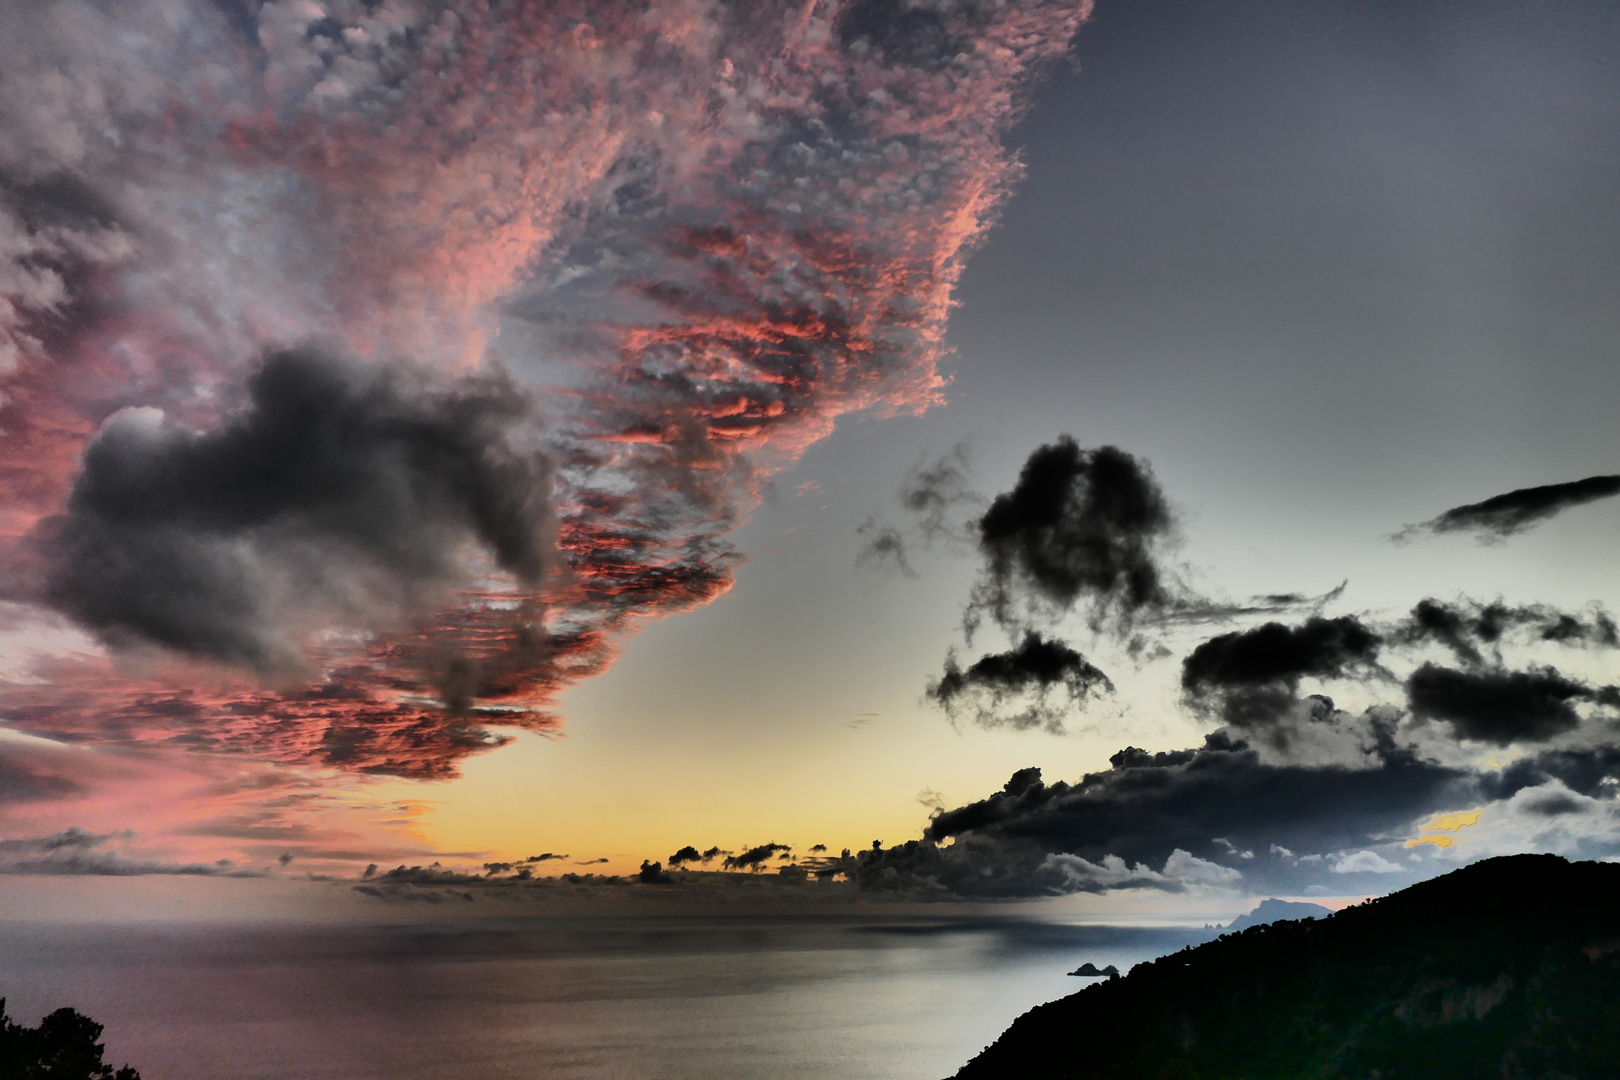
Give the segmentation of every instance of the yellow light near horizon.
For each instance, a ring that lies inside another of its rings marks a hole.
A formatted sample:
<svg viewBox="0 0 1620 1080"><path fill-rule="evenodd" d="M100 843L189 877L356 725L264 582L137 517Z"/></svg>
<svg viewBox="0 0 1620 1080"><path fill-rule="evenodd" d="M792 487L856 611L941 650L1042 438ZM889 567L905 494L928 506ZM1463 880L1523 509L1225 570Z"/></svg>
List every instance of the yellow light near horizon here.
<svg viewBox="0 0 1620 1080"><path fill-rule="evenodd" d="M1406 843L1406 848L1413 848L1425 843L1433 844L1442 849L1452 847L1454 842L1450 837L1443 835L1423 835Z"/></svg>

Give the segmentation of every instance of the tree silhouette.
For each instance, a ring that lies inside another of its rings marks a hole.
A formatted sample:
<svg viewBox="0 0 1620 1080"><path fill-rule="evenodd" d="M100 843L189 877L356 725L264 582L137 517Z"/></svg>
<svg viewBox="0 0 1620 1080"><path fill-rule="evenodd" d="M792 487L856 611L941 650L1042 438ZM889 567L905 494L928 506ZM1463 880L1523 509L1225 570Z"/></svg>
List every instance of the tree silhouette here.
<svg viewBox="0 0 1620 1080"><path fill-rule="evenodd" d="M127 1065L115 1070L103 1061L104 1047L99 1041L104 1025L66 1006L45 1016L37 1027L29 1028L13 1021L5 1014L5 999L0 998L0 1080L140 1080L138 1071Z"/></svg>

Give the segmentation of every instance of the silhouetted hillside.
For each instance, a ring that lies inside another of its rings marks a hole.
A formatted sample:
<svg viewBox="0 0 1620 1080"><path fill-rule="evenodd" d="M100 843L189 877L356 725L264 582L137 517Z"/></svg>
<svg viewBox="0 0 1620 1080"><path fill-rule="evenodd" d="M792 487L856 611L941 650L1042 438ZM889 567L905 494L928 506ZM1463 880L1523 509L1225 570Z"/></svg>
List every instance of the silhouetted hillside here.
<svg viewBox="0 0 1620 1080"><path fill-rule="evenodd" d="M1567 861L1552 855L1494 858L1322 919L1271 923L1181 951L1029 1012L957 1074L959 1080L1440 1080L1559 1078L1563 1080L1613 1080L1620 1067L1620 865Z"/></svg>

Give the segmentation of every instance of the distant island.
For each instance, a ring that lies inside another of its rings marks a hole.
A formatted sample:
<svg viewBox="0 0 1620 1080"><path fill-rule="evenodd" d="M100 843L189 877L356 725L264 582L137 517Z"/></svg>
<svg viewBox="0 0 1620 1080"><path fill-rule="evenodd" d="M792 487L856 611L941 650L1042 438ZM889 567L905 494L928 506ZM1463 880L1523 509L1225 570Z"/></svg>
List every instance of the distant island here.
<svg viewBox="0 0 1620 1080"><path fill-rule="evenodd" d="M1113 977L1119 975L1117 967L1111 964L1101 969L1097 968L1094 963L1086 962L1075 970L1067 973L1072 976L1093 977Z"/></svg>
<svg viewBox="0 0 1620 1080"><path fill-rule="evenodd" d="M1322 918L1333 914L1333 910L1322 905L1287 901L1271 898L1262 902L1252 911L1239 917L1222 929L1230 933L1278 921Z"/></svg>
<svg viewBox="0 0 1620 1080"><path fill-rule="evenodd" d="M1327 917L1259 925L1164 957L1024 1014L992 1045L959 1070L957 1080L1464 1080L1558 1077L1562 1080L1612 1080L1620 1060L1620 864L1568 861L1551 855L1521 855L1487 860Z"/></svg>

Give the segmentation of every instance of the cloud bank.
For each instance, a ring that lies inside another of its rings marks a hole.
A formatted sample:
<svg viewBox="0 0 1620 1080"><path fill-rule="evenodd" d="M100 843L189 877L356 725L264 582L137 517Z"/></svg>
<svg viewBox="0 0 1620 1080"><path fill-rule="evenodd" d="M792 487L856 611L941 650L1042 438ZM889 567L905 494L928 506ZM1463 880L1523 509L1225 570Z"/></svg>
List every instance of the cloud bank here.
<svg viewBox="0 0 1620 1080"><path fill-rule="evenodd" d="M79 739L245 752L275 761L422 777L453 775L459 758L501 743L491 724L555 730L548 704L563 686L603 670L637 622L707 602L728 588L738 556L726 537L758 501L764 482L852 410L917 411L935 403L951 288L1019 171L1002 143L1032 72L1063 53L1090 5L1084 0L1027 3L593 4L275 0L239 10L193 0L136 5L53 0L7 8L0 38L0 418L9 446L0 470L0 572L9 594L67 613L114 648L162 649L168 667L60 658L0 693L7 719L35 732ZM300 437L283 406L297 399L317 411ZM298 456L322 439L330 470Z"/></svg>

